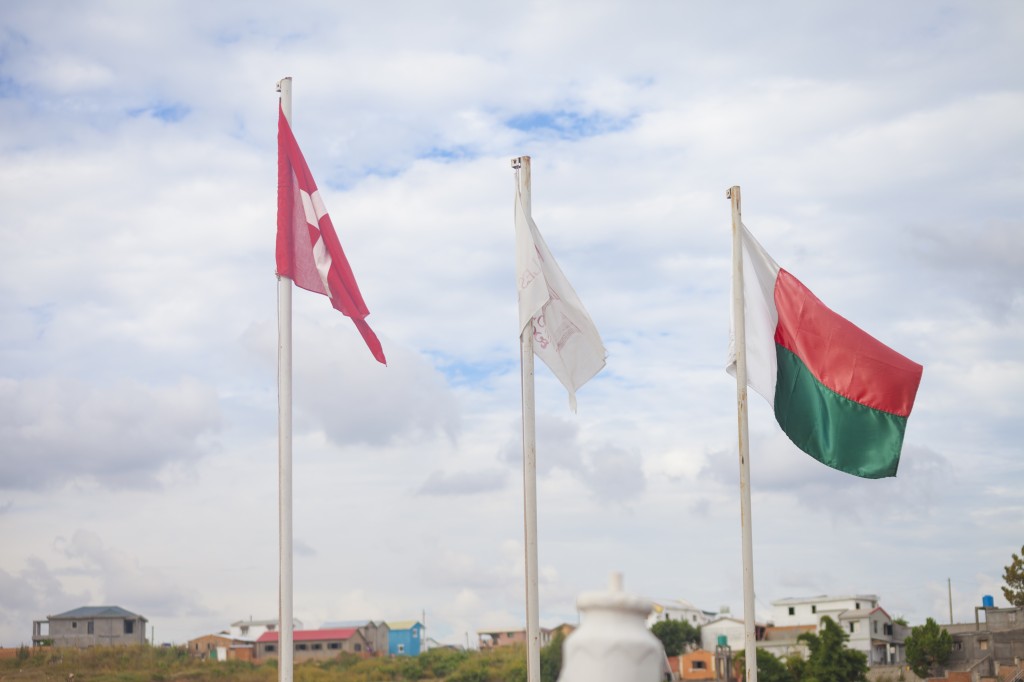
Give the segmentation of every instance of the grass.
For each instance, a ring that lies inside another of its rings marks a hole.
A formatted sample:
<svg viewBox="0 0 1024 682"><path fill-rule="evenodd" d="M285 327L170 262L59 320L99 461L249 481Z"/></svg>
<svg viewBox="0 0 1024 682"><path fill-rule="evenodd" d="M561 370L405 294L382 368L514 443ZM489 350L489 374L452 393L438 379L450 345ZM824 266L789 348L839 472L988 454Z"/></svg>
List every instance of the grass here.
<svg viewBox="0 0 1024 682"><path fill-rule="evenodd" d="M184 648L137 646L133 647L96 647L88 649L26 649L15 659L0 660L0 682L275 682L278 677L276 661L260 664L238 661L221 662L193 659ZM343 655L333 660L295 664L294 682L526 682L524 649L517 646L477 652L436 649L415 657L384 657L364 659L353 655Z"/></svg>

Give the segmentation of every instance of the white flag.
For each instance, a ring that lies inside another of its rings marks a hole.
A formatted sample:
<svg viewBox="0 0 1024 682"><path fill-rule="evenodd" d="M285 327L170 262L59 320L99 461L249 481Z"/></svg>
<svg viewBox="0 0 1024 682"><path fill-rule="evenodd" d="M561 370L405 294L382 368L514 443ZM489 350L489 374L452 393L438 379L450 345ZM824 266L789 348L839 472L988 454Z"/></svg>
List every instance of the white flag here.
<svg viewBox="0 0 1024 682"><path fill-rule="evenodd" d="M533 326L534 351L568 390L571 409L576 412L575 391L605 367L606 352L598 331L579 298L555 261L532 218L524 209L522 196L517 183L515 203L516 254L520 334L532 320Z"/></svg>

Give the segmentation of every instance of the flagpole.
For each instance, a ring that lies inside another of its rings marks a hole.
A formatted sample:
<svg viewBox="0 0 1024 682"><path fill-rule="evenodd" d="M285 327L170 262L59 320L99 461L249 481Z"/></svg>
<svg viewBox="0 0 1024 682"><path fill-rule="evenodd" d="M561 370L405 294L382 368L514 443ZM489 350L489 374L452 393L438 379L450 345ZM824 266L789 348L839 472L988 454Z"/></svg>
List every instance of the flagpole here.
<svg viewBox="0 0 1024 682"><path fill-rule="evenodd" d="M292 512L292 280L278 275L278 364L279 495L279 637L278 674L279 682L293 682L293 581ZM284 77L277 83L283 115L291 124L292 77Z"/></svg>
<svg viewBox="0 0 1024 682"><path fill-rule="evenodd" d="M523 428L524 533L526 586L527 682L541 682L540 669L539 589L538 572L536 458L536 430L535 417L533 323L532 319L524 329L520 337ZM532 214L530 156L522 156L512 160L512 166L516 171L516 180L524 211L528 216Z"/></svg>
<svg viewBox="0 0 1024 682"><path fill-rule="evenodd" d="M739 186L732 186L726 193L731 202L732 222L732 309L736 365L736 372L741 516L744 608L744 641L746 682L757 682L755 614L752 550L752 528L749 459L749 442L747 396L747 369L743 287L741 220L741 195Z"/></svg>

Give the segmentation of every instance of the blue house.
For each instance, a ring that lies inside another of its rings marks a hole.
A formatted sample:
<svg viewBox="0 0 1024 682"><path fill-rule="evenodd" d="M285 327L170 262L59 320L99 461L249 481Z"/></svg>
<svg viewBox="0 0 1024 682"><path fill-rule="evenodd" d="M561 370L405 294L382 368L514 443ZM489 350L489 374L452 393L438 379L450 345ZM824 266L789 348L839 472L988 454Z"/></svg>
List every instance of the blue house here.
<svg viewBox="0 0 1024 682"><path fill-rule="evenodd" d="M389 631L388 640L388 650L390 655L407 656L418 656L424 648L420 646L423 641L425 627L418 621L410 620L406 621L387 622Z"/></svg>

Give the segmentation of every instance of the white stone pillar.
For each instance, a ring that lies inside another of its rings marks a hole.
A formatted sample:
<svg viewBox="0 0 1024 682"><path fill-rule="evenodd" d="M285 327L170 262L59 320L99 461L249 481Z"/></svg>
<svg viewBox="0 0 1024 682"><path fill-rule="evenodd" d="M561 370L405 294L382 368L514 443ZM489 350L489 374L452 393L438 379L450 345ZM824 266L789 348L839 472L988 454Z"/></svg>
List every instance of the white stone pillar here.
<svg viewBox="0 0 1024 682"><path fill-rule="evenodd" d="M563 661L559 682L660 682L668 672L667 661L661 642L645 627L645 620L652 608L651 600L624 593L621 573L612 573L608 591L583 593L576 600L581 614L581 625L566 639L563 649Z"/></svg>

